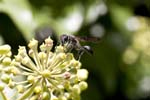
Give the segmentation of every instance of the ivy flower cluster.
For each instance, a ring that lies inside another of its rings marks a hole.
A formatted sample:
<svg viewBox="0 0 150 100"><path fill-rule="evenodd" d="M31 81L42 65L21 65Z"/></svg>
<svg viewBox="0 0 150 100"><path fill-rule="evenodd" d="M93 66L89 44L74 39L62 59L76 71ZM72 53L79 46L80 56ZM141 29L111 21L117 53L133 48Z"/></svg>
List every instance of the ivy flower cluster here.
<svg viewBox="0 0 150 100"><path fill-rule="evenodd" d="M28 52L25 46L19 46L18 53L18 54L13 57L11 57L11 49L9 45L0 46L0 92L4 100L11 100L15 99L13 100L80 100L80 95L82 91L86 89L89 85L84 81L86 80L88 76L88 72L86 69L82 69L81 66L81 62L75 59L72 52L65 52L68 51L66 47L61 45L56 46L54 52L52 51L51 50L53 46L53 41L50 37L46 39L45 38L45 42L42 45L38 46L38 41L34 39L31 40L28 45L29 49ZM14 91L12 97L7 97L9 96L5 93L8 91L8 88L13 90Z"/></svg>

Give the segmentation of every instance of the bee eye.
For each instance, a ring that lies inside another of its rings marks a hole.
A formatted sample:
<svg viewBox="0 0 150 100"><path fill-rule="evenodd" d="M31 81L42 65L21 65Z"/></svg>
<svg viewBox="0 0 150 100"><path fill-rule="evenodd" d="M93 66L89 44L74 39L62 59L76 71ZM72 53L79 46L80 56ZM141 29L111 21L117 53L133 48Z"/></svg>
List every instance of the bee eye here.
<svg viewBox="0 0 150 100"><path fill-rule="evenodd" d="M65 36L63 40L66 42L68 41L68 36Z"/></svg>
<svg viewBox="0 0 150 100"><path fill-rule="evenodd" d="M67 42L69 41L69 37L66 35L62 35L60 38L62 45L63 45Z"/></svg>

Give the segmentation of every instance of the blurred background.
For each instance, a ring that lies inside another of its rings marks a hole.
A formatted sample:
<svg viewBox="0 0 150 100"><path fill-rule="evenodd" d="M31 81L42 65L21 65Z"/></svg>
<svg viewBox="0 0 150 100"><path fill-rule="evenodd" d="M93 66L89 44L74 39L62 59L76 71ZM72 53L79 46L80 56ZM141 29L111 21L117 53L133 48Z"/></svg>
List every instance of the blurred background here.
<svg viewBox="0 0 150 100"><path fill-rule="evenodd" d="M0 0L0 45L5 44L9 44L12 46L12 50L15 55L17 53L18 45L27 45L30 39L35 38L42 42L44 38L50 35L56 42L59 41L59 36L62 34L73 34L81 36L97 37L102 39L97 43L88 42L86 43L82 43L82 45L88 45L92 47L94 52L93 57L85 53L81 59L82 67L88 69L89 73L88 84L89 86L87 90L82 93L82 100L110 100L114 99L125 100L150 100L150 25L150 0L132 0L128 1L124 0L63 0Z"/></svg>

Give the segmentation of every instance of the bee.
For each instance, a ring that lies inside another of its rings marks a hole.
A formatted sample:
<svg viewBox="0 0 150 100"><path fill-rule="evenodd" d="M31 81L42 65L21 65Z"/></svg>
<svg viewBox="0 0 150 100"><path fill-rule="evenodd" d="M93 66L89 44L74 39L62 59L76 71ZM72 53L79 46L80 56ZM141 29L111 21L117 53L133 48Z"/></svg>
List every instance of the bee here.
<svg viewBox="0 0 150 100"><path fill-rule="evenodd" d="M76 59L79 60L80 60L81 57L84 53L85 52L91 55L93 55L93 50L90 46L86 45L83 45L83 46L79 43L82 42L97 42L101 39L100 38L94 37L80 36L70 35L64 34L60 36L60 39L61 45L65 46L63 45L65 45L67 49L71 51L72 50L74 49L77 50L78 54L77 52L77 56Z"/></svg>

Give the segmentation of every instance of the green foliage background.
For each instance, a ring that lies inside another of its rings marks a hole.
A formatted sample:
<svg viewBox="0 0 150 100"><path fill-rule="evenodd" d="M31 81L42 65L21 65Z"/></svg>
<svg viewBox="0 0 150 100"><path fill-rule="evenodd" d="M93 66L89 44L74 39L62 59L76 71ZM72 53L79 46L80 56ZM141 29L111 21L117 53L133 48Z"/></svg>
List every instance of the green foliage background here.
<svg viewBox="0 0 150 100"><path fill-rule="evenodd" d="M118 0L106 0L104 1L98 0L43 0L0 0L0 45L7 43L11 45L13 50L14 54L16 53L19 45L26 45L29 40L35 36L35 32L38 28L46 26L52 28L58 36L65 33L69 34L88 35L92 35L96 33L96 36L100 36L102 40L100 43L86 43L92 47L94 51L94 55L90 56L86 54L83 55L81 61L83 65L81 65L89 70L89 77L88 81L89 87L87 90L82 93L82 100L107 100L114 99L127 100L134 99L138 100L142 98L148 98L150 94L150 52L150 38L149 17L145 17L150 15L150 1L142 0L132 0L128 1ZM136 7L142 6L146 7L146 10L140 11L142 10ZM144 16L139 16L136 12L144 14ZM71 21L70 18L75 18ZM96 30L93 29L98 26Z"/></svg>

